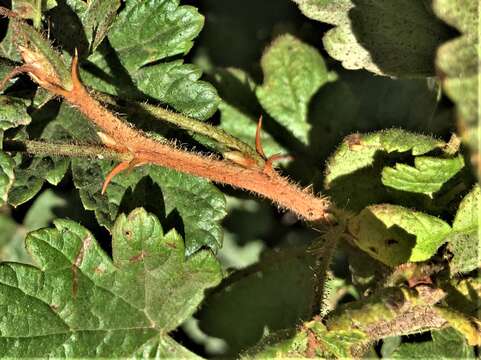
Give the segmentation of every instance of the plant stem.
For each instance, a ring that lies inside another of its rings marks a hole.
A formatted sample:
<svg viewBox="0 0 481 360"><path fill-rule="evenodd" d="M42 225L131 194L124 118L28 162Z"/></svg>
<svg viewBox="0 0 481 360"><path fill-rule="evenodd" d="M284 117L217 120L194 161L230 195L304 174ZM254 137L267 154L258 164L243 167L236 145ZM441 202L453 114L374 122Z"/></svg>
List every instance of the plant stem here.
<svg viewBox="0 0 481 360"><path fill-rule="evenodd" d="M109 159L119 161L127 161L133 159L130 154L117 152L104 146L57 143L50 143L42 141L28 140L18 141L20 140L3 140L3 150L9 152L23 152L35 155L44 156L55 156L78 157L88 157L100 159Z"/></svg>
<svg viewBox="0 0 481 360"><path fill-rule="evenodd" d="M35 0L34 3L35 9L34 11L33 26L36 30L40 30L42 17L42 4L43 0Z"/></svg>
<svg viewBox="0 0 481 360"><path fill-rule="evenodd" d="M167 122L173 124L182 129L194 132L194 133L206 136L216 141L227 148L237 150L244 154L249 156L259 164L263 164L264 160L256 151L253 147L231 135L227 133L223 130L215 126L209 124L169 110L161 107L146 103L134 102L128 102L127 111L133 115L144 115L143 112L146 112L154 118L158 120ZM93 94L96 99L109 104L116 104L115 97L97 92Z"/></svg>
<svg viewBox="0 0 481 360"><path fill-rule="evenodd" d="M130 165L153 164L170 168L185 173L206 178L216 182L253 192L271 200L282 208L290 210L305 220L318 223L332 223L333 219L331 204L327 198L317 196L308 191L302 189L277 173L272 167L272 163L267 161L261 166L248 156L241 153L240 158L234 162L203 155L178 148L174 143L161 142L149 137L129 124L121 120L94 99L80 81L78 77L78 59L74 55L72 63L70 80L67 88L57 82L53 82L50 74L41 67L30 64L27 57L24 67L38 84L54 94L62 97L101 130L100 135L105 145L122 156L130 156ZM107 177L107 183L113 175ZM118 166L112 172L118 171ZM123 163L122 168L127 166Z"/></svg>

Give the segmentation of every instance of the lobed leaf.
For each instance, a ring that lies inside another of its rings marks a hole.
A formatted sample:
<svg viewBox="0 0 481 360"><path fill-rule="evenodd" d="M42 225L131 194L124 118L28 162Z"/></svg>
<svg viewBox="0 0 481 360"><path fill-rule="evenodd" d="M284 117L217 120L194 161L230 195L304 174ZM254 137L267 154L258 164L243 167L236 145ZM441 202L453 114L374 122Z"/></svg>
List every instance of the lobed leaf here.
<svg viewBox="0 0 481 360"><path fill-rule="evenodd" d="M256 94L259 102L268 113L291 132L297 139L306 144L311 126L308 122L308 106L312 97L324 84L335 79L334 73L329 73L322 57L316 49L303 43L290 35L283 35L275 40L263 55L261 64L264 75L264 83L256 89Z"/></svg>
<svg viewBox="0 0 481 360"><path fill-rule="evenodd" d="M202 299L205 289L216 285L221 279L221 268L210 251L203 250L186 259L182 238L173 230L165 235L156 217L141 209L137 209L127 216L121 215L114 226L112 242L113 250L113 261L102 251L91 234L83 227L71 221L57 220L54 228L39 230L30 234L27 239L27 246L40 268L14 263L1 263L0 268L0 303L10 308L1 324L0 355L6 357L44 356L53 357L119 357L161 354L178 354L187 355L188 351L165 334L193 313Z"/></svg>
<svg viewBox="0 0 481 360"><path fill-rule="evenodd" d="M301 11L309 18L336 26L324 35L323 44L329 55L340 61L347 70L365 69L379 75L402 77L424 77L434 75L433 60L437 46L447 38L448 32L441 22L436 19L426 2L411 0L400 2L396 0L369 0L365 1L349 0L334 1L312 0L293 0L298 4Z"/></svg>

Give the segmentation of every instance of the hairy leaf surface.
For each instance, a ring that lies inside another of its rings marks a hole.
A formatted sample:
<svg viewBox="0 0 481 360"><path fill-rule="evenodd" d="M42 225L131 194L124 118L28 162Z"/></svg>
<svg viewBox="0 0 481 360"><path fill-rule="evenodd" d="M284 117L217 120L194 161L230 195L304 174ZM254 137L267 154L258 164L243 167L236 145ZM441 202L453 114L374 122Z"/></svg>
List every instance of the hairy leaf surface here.
<svg viewBox="0 0 481 360"><path fill-rule="evenodd" d="M441 22L436 19L426 2L415 0L411 0L400 2L396 0L367 0L363 1L355 0L327 1L317 0L294 0L307 17L336 26L325 34L323 40L324 47L333 58L342 61L342 65L347 69L365 69L380 75L402 77L423 77L434 75L434 68L433 59L437 46L447 38L447 31Z"/></svg>
<svg viewBox="0 0 481 360"><path fill-rule="evenodd" d="M479 151L479 142L481 134L481 130L478 124L479 120L479 85L481 77L480 66L481 46L479 40L479 3L475 1L464 1L434 0L433 5L434 10L439 17L461 32L460 36L443 44L437 51L436 65L442 76L443 87L446 93L457 105L457 112L458 126L465 141L471 149L473 154L473 162L479 171L481 162Z"/></svg>

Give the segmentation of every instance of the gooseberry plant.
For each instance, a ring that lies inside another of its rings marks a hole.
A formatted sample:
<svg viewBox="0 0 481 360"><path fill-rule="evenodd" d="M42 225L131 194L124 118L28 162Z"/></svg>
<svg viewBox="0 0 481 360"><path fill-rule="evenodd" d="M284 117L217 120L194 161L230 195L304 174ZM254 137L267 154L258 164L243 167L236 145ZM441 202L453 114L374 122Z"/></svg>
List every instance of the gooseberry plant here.
<svg viewBox="0 0 481 360"><path fill-rule="evenodd" d="M0 9L4 31L0 49L2 151L0 155L0 305L0 356L5 357L111 357L180 358L221 356L239 358L294 357L474 358L481 346L479 217L479 72L478 5L476 1L296 0L288 4L308 27L308 32L279 27L251 74L245 68L221 67L205 51L184 60L205 23L197 8L174 0L66 0L16 0ZM217 44L216 51L229 52L229 44Z"/></svg>

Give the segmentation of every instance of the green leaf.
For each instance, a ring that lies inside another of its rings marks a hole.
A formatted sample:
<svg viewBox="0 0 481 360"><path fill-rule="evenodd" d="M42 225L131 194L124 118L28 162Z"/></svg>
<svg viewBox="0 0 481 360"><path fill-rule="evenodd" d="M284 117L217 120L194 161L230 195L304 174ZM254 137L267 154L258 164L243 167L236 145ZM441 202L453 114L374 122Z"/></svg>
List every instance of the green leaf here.
<svg viewBox="0 0 481 360"><path fill-rule="evenodd" d="M441 22L436 19L426 2L415 0L409 0L401 2L394 0L372 0L366 1L344 0L336 1L314 0L293 0L298 4L302 12L310 18L336 26L323 36L323 44L329 55L340 61L346 69L365 69L379 75L402 77L424 77L435 74L433 60L437 46L447 38L448 31Z"/></svg>
<svg viewBox="0 0 481 360"><path fill-rule="evenodd" d="M340 146L328 161L324 181L324 186L337 205L341 207L348 207L354 211L359 211L369 204L391 201L381 180L381 174L390 153L400 153L409 152L414 156L423 155L435 149L442 149L446 144L442 141L429 136L411 133L400 129L390 129L368 134L354 134L346 137ZM345 188L351 189L348 193Z"/></svg>
<svg viewBox="0 0 481 360"><path fill-rule="evenodd" d="M461 170L464 166L464 158L460 155L454 158L446 159L431 157L416 157L414 160L414 167L402 163L398 163L393 167L385 167L382 172L382 181L384 185L400 190L405 191L425 194L432 197L433 193L439 191L444 184Z"/></svg>
<svg viewBox="0 0 481 360"><path fill-rule="evenodd" d="M199 326L206 334L225 340L228 346L228 353L222 356L234 356L240 351L256 344L263 336L277 330L295 327L302 319L306 320L311 317L311 313L315 296L314 288L316 283L315 270L315 259L297 255L286 251L266 258L260 263L233 274L213 295L207 298L205 303L197 317L200 321Z"/></svg>
<svg viewBox="0 0 481 360"><path fill-rule="evenodd" d="M0 267L0 303L10 308L4 320L0 340L0 355L6 357L134 357L142 354L150 356L161 354L193 355L166 335L194 312L202 299L205 289L216 285L222 279L219 265L210 251L203 250L185 259L183 240L174 230L164 234L157 218L142 209L137 209L127 216L121 215L114 226L112 239L113 255L112 260L101 250L91 233L81 226L69 220L56 220L54 228L39 230L30 234L27 239L27 247L39 264L39 268L15 263L3 263Z"/></svg>
<svg viewBox="0 0 481 360"><path fill-rule="evenodd" d="M106 36L117 15L117 11L121 4L120 0L94 0L87 2L79 0L69 0L68 3L75 11L78 16L78 19L81 21L85 36L89 46L88 52L90 53L94 51ZM60 19L65 21L67 23L64 19Z"/></svg>
<svg viewBox="0 0 481 360"><path fill-rule="evenodd" d="M23 125L27 125L31 122L31 118L27 112L27 103L29 102L22 99L9 96L0 95L0 130L6 130L10 128L14 128Z"/></svg>
<svg viewBox="0 0 481 360"><path fill-rule="evenodd" d="M197 65L183 64L183 60L164 61L170 57L186 54L193 45L193 40L201 30L204 20L193 6L179 6L179 0L154 1L129 1L117 17L108 34L108 42L89 58L86 69L81 75L87 84L101 91L133 99L140 100L150 97L172 106L178 111L199 119L206 119L215 112L220 101L214 88L209 84L199 80L201 72Z"/></svg>
<svg viewBox="0 0 481 360"><path fill-rule="evenodd" d="M31 256L25 251L25 238L28 232L44 227L49 226L53 220L57 217L54 210L66 205L66 200L48 189L38 196L26 213L22 224L16 223L11 217L4 215L0 215L0 261L11 261L25 263L32 263Z"/></svg>
<svg viewBox="0 0 481 360"><path fill-rule="evenodd" d="M219 105L219 109L221 113L221 120L220 127L228 133L255 147L255 138L257 122L262 110L258 105L255 93L256 84L252 78L243 70L232 68L216 70L213 75L214 83L223 101ZM264 128L261 134L261 140L266 156L287 152Z"/></svg>
<svg viewBox="0 0 481 360"><path fill-rule="evenodd" d="M20 205L32 199L42 188L45 181L53 185L58 185L63 178L69 167L70 160L65 158L51 157L35 157L25 156L23 159L19 156L16 160L15 179L9 199L9 203L14 206ZM32 115L34 120L30 127L31 132L35 133L38 130L34 127L46 123L45 127L40 130L39 138L46 141L59 142L64 142L72 138L69 134L67 125L75 113L65 106L61 107L58 113L49 106L45 106L42 110L37 111ZM83 141L87 140L88 132L80 124L75 127L79 132L83 131L84 136ZM57 120L52 122L56 115Z"/></svg>
<svg viewBox="0 0 481 360"><path fill-rule="evenodd" d="M481 266L481 260L479 255L481 254L481 248L479 240L479 227L481 215L481 209L479 205L481 201L481 189L477 184L466 197L462 201L459 206L453 225L453 233L448 240L448 248L454 255L450 263L450 269L451 273L465 272L469 272Z"/></svg>
<svg viewBox="0 0 481 360"><path fill-rule="evenodd" d="M222 246L222 227L220 222L226 213L224 195L212 184L204 179L180 173L163 167L147 165L115 176L108 188L105 195L101 195L101 187L105 177L112 168L112 161L98 161L94 163L88 160L76 159L71 162L75 186L79 189L81 198L85 208L89 210L94 210L99 223L110 228L119 211L128 210L141 205L151 208L167 226L173 226L185 236L187 254L191 254L206 245L215 251Z"/></svg>
<svg viewBox="0 0 481 360"><path fill-rule="evenodd" d="M405 343L400 345L391 355L392 358L397 359L424 359L428 358L443 359L475 359L473 348L468 345L462 334L452 328L431 332L432 340L419 343Z"/></svg>
<svg viewBox="0 0 481 360"><path fill-rule="evenodd" d="M478 31L479 25L479 4L475 1L464 1L460 2L447 0L433 0L433 7L436 15L461 32L460 36L443 44L437 51L436 66L441 75L443 87L447 95L456 103L458 116L458 128L463 129L461 134L473 153L474 164L479 168L481 161L479 153L479 140L481 132L478 124L479 118L479 86L481 75L479 68L479 58L481 51Z"/></svg>
<svg viewBox="0 0 481 360"><path fill-rule="evenodd" d="M369 206L349 221L348 228L356 244L374 258L390 266L395 266L409 261L416 262L429 259L446 240L451 231L451 227L443 221L435 217L395 205L383 204Z"/></svg>
<svg viewBox="0 0 481 360"><path fill-rule="evenodd" d="M13 184L15 178L14 171L14 167L15 165L13 161L7 154L0 152L0 206L6 203L9 196L9 192Z"/></svg>
<svg viewBox="0 0 481 360"><path fill-rule="evenodd" d="M261 64L264 75L264 83L256 91L257 98L265 110L275 119L284 126L297 138L304 143L308 143L308 136L311 126L308 122L308 106L312 97L324 84L335 79L334 73L329 73L322 57L316 49L303 43L290 35L284 35L277 38L262 56Z"/></svg>
<svg viewBox="0 0 481 360"><path fill-rule="evenodd" d="M445 144L443 141L435 139L429 136L411 133L400 129L391 129L369 134L354 134L347 137L328 162L325 187L329 188L331 183L339 177L351 174L360 169L370 166L374 163L374 157L377 151L382 151L387 153L396 152L406 152L410 151L413 156L421 155L429 152L437 148L442 148Z"/></svg>

